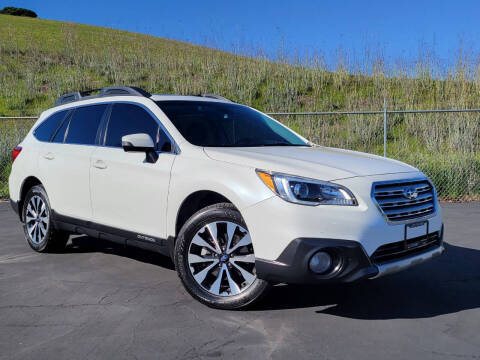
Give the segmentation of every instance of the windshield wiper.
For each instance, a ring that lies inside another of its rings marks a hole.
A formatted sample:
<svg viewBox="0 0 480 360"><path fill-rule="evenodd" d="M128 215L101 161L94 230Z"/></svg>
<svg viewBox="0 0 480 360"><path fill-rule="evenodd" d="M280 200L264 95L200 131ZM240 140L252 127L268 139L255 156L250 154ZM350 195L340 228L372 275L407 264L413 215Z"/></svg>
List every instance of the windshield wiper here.
<svg viewBox="0 0 480 360"><path fill-rule="evenodd" d="M307 144L294 144L286 142L274 142L270 143L265 143L258 146L310 146Z"/></svg>
<svg viewBox="0 0 480 360"><path fill-rule="evenodd" d="M226 144L219 144L205 145L203 146L212 147L258 147L279 146L302 146L311 147L311 145L306 143L307 144L294 144L286 142L272 142L260 143L256 143L238 142L240 143Z"/></svg>
<svg viewBox="0 0 480 360"><path fill-rule="evenodd" d="M278 143L269 143L258 145L261 146L299 146L295 144L280 142L276 142Z"/></svg>
<svg viewBox="0 0 480 360"><path fill-rule="evenodd" d="M233 144L233 146L237 146L256 147L277 146L309 146L306 144L293 144L288 142L282 141L277 141L279 142L271 141L273 142L255 143L248 143L242 142Z"/></svg>

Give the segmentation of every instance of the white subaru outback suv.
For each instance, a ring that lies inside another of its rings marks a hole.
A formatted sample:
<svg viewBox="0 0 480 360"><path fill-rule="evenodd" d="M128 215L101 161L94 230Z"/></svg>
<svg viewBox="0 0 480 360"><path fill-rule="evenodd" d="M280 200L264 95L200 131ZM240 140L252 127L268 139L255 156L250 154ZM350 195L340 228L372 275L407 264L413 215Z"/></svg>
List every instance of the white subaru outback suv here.
<svg viewBox="0 0 480 360"><path fill-rule="evenodd" d="M92 95L90 91L61 95L54 107L44 112L23 141L12 152L13 164L9 182L11 203L23 224L26 240L33 249L40 252L64 248L71 234L83 234L160 252L173 258L177 272L187 291L195 298L212 307L230 309L245 306L260 298L271 284L284 283L323 284L329 282L350 282L395 272L430 259L443 252L443 233L442 214L433 184L422 172L401 162L364 153L316 146L265 114L215 95L192 96L152 95L136 87L107 87Z"/></svg>

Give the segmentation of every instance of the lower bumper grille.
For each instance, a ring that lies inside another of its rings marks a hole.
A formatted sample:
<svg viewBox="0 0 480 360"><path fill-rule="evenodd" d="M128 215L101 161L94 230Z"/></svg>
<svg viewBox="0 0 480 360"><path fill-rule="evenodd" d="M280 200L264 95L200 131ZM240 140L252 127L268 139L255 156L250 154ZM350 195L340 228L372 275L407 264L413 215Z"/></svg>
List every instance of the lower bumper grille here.
<svg viewBox="0 0 480 360"><path fill-rule="evenodd" d="M374 252L370 258L372 263L377 264L385 263L386 262L403 258L419 253L440 245L441 240L439 231L430 234L410 239L409 240L392 243L381 246Z"/></svg>

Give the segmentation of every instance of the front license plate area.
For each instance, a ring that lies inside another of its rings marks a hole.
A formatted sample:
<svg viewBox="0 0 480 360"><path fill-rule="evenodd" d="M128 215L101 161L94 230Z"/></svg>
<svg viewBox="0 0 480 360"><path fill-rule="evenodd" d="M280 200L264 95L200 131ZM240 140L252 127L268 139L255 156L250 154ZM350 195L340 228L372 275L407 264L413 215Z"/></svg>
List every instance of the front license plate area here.
<svg viewBox="0 0 480 360"><path fill-rule="evenodd" d="M405 227L405 240L409 240L415 238L423 236L426 236L428 233L428 220L424 220L424 221L415 222L415 223L406 224Z"/></svg>

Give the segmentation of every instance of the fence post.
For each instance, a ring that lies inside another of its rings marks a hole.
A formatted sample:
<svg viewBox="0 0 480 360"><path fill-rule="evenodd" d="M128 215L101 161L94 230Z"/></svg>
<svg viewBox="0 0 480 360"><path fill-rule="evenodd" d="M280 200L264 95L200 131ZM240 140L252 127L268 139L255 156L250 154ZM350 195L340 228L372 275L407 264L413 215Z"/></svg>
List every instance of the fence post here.
<svg viewBox="0 0 480 360"><path fill-rule="evenodd" d="M383 156L386 157L387 155L387 112L386 103L386 99L384 96L384 110L383 129L384 141L383 148L384 152Z"/></svg>

